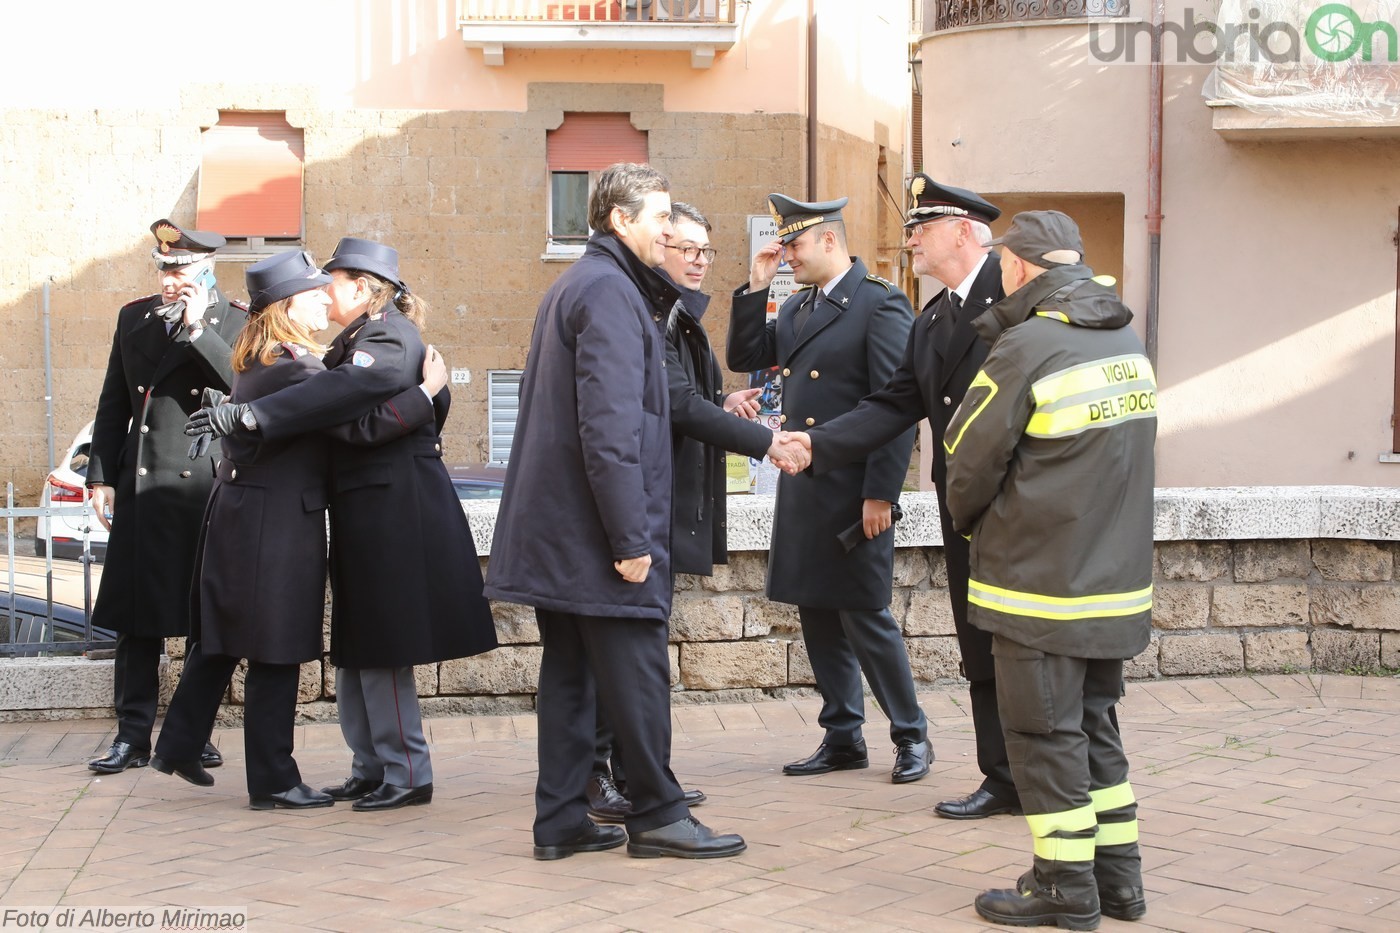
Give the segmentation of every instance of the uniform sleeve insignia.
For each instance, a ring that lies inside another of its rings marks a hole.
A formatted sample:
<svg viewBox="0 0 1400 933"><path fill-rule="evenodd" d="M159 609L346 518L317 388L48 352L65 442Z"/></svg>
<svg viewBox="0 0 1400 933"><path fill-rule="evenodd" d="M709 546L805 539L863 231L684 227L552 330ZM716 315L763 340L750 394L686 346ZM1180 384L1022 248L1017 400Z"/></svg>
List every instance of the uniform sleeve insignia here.
<svg viewBox="0 0 1400 933"><path fill-rule="evenodd" d="M375 361L374 357L369 353L363 350L356 350L353 354L351 360L352 365L362 367L369 367L373 365Z"/></svg>

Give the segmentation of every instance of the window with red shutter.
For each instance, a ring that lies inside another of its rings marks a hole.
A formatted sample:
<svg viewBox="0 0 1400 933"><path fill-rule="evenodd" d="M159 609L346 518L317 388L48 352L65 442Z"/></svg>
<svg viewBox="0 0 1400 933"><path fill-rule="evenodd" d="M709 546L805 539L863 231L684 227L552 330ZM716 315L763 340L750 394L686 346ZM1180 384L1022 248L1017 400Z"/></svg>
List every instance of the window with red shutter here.
<svg viewBox="0 0 1400 933"><path fill-rule="evenodd" d="M550 174L546 257L566 257L580 254L591 231L588 226L588 201L599 173L610 165L620 162L646 162L648 158L647 134L633 127L628 113L566 113L561 127L547 133L547 161Z"/></svg>
<svg viewBox="0 0 1400 933"><path fill-rule="evenodd" d="M303 171L305 155L303 131L288 124L283 112L220 111L218 123L203 131L196 227L217 232L235 242L244 239L252 250L261 251L265 241L293 241L287 245L298 245L303 235Z"/></svg>

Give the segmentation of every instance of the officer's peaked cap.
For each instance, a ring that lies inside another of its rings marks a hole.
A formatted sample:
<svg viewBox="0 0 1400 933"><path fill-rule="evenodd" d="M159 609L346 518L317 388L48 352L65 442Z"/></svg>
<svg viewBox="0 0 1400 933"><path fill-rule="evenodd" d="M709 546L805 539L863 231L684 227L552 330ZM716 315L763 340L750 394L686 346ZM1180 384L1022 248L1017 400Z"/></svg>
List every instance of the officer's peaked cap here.
<svg viewBox="0 0 1400 933"><path fill-rule="evenodd" d="M396 249L374 241L353 237L343 237L339 242L332 257L324 265L325 271L348 270L368 272L401 288L403 284L399 276L399 255Z"/></svg>
<svg viewBox="0 0 1400 933"><path fill-rule="evenodd" d="M245 281L250 300L249 313L259 313L272 303L312 289L320 288L331 283L331 276L315 265L310 254L304 251L290 251L277 254L248 266L245 271Z"/></svg>

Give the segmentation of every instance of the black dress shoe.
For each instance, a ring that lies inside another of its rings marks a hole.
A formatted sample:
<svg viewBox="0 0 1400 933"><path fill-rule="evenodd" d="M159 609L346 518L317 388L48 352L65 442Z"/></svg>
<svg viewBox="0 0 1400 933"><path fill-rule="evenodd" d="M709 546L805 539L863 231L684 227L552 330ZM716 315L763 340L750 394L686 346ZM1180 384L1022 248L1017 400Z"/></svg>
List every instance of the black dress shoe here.
<svg viewBox="0 0 1400 933"><path fill-rule="evenodd" d="M702 791L698 789L684 790L682 801L689 807L693 807L702 803L707 799L707 795Z"/></svg>
<svg viewBox="0 0 1400 933"><path fill-rule="evenodd" d="M115 774L134 767L143 767L149 764L150 758L149 750L137 749L128 743L116 740L109 748L106 755L88 762L87 767L94 772L104 774Z"/></svg>
<svg viewBox="0 0 1400 933"><path fill-rule="evenodd" d="M586 791L589 804L588 815L592 820L598 823L615 824L622 823L631 810L631 804L617 789L608 775L594 775L589 780Z"/></svg>
<svg viewBox="0 0 1400 933"><path fill-rule="evenodd" d="M892 783L899 784L920 780L929 773L929 765L933 757L931 747L927 741L921 742L902 742L897 746L894 765L891 777Z"/></svg>
<svg viewBox="0 0 1400 933"><path fill-rule="evenodd" d="M533 857L538 860L552 860L565 858L579 852L590 852L607 850L621 846L628 838L623 829L615 826L600 826L589 820L587 826L583 827L575 836L558 844L550 845L534 845Z"/></svg>
<svg viewBox="0 0 1400 933"><path fill-rule="evenodd" d="M275 794L259 796L250 796L250 808L256 810L270 810L276 808L299 809L330 807L335 803L335 799L328 795L312 789L304 782L286 791Z"/></svg>
<svg viewBox="0 0 1400 933"><path fill-rule="evenodd" d="M153 755L150 759L149 765L155 770L162 773L177 776L192 784L200 786L212 786L215 782L214 778L209 775L200 761L179 761L163 758L158 755Z"/></svg>
<svg viewBox="0 0 1400 933"><path fill-rule="evenodd" d="M351 776L340 785L321 788L321 793L325 794L338 801L346 801L357 800L364 797L377 789L382 785L383 781Z"/></svg>
<svg viewBox="0 0 1400 933"><path fill-rule="evenodd" d="M416 787L409 788L383 783L375 790L357 800L352 807L355 811L374 811L389 810L412 805L424 805L431 802L433 794L433 787L431 783Z"/></svg>
<svg viewBox="0 0 1400 933"><path fill-rule="evenodd" d="M1049 925L1071 930L1093 930L1098 928L1101 920L1100 908L1095 895L1079 900L1069 899L1052 885L1025 889L1023 876L1016 889L989 890L978 895L975 900L975 908L980 916L995 923L1017 926Z"/></svg>
<svg viewBox="0 0 1400 933"><path fill-rule="evenodd" d="M739 854L746 849L746 844L742 837L736 834L716 834L689 815L680 820L655 829L631 834L628 840L628 856L643 858L654 858L664 856L695 859L727 857Z"/></svg>
<svg viewBox="0 0 1400 933"><path fill-rule="evenodd" d="M839 770L854 770L867 768L869 763L866 745L862 739L850 745L821 744L814 754L804 760L784 765L782 771L785 775L801 776L821 774Z"/></svg>
<svg viewBox="0 0 1400 933"><path fill-rule="evenodd" d="M1146 904L1144 890L1141 886L1103 886L1098 889L1101 913L1116 920L1136 921L1146 914Z"/></svg>
<svg viewBox="0 0 1400 933"><path fill-rule="evenodd" d="M209 742L206 742L203 752L201 754L199 761L204 768L215 768L223 765L223 759L218 749Z"/></svg>
<svg viewBox="0 0 1400 933"><path fill-rule="evenodd" d="M986 818L994 815L1016 813L1019 809L1016 805L995 796L982 787L965 797L940 802L934 806L934 812L940 817L957 820L969 820Z"/></svg>

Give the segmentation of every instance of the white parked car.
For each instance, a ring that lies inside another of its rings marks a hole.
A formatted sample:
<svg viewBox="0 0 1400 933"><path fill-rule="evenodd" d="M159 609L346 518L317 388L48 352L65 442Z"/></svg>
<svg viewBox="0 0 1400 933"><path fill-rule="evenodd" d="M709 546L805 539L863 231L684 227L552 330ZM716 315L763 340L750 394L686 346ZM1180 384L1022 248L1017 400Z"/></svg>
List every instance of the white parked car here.
<svg viewBox="0 0 1400 933"><path fill-rule="evenodd" d="M39 517L35 542L35 553L40 556L50 553L56 558L77 558L82 555L84 530L86 526L90 551L99 561L104 557L109 533L97 520L90 504L83 514L60 515L49 518ZM39 506L82 506L85 498L85 485L93 425L90 421L73 440L65 455L47 477Z"/></svg>

